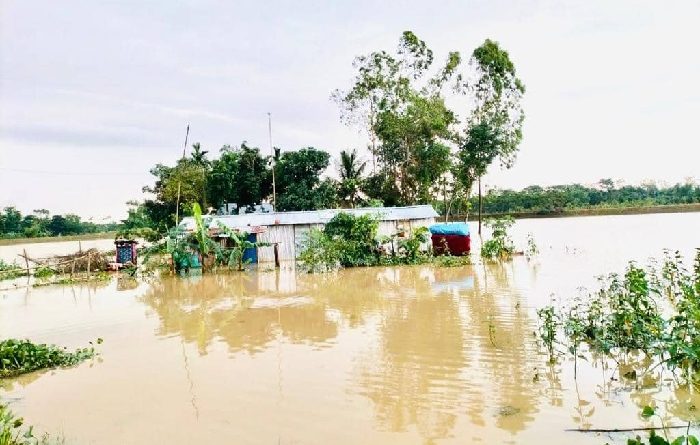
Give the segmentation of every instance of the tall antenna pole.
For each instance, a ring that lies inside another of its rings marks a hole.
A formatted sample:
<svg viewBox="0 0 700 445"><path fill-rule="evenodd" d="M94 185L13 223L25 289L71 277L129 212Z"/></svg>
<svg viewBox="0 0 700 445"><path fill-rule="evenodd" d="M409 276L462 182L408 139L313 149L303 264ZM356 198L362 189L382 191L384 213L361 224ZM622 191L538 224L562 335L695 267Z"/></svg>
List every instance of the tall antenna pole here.
<svg viewBox="0 0 700 445"><path fill-rule="evenodd" d="M178 183L177 195L176 204L176 222L175 226L177 227L179 223L179 205L181 190L181 183L179 180ZM186 151L189 133L189 125L188 123L186 130L186 135L184 144L183 148L183 152L182 159L184 159L186 155Z"/></svg>
<svg viewBox="0 0 700 445"><path fill-rule="evenodd" d="M276 209L276 191L275 168L276 163L275 156L275 152L272 140L271 119L271 114L272 113L268 112L268 122L269 140L270 148L272 156L272 175L273 197L272 203L273 213Z"/></svg>

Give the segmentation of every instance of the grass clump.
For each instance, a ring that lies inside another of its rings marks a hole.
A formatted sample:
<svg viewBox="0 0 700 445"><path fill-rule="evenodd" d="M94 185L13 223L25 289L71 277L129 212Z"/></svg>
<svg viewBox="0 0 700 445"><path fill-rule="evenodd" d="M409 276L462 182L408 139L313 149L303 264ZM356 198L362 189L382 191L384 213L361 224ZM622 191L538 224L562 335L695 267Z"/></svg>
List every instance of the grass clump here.
<svg viewBox="0 0 700 445"><path fill-rule="evenodd" d="M0 341L0 378L7 378L42 369L73 366L87 359L94 357L96 353L94 347L78 349L72 352L54 345L36 344L28 340L9 339ZM98 339L96 343L101 344L102 339Z"/></svg>

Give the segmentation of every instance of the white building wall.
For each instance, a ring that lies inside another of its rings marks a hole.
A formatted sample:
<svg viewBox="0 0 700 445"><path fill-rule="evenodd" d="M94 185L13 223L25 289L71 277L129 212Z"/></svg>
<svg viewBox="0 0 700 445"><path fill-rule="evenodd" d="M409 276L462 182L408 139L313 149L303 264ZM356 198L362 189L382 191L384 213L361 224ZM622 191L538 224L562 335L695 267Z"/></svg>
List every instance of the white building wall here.
<svg viewBox="0 0 700 445"><path fill-rule="evenodd" d="M299 224L297 225L276 225L268 226L265 233L258 234L257 238L259 242L279 243L279 257L280 261L290 261L295 260L311 228L323 229L324 224ZM406 235L410 235L417 227L428 227L435 223L435 218L427 218L427 219L379 221L378 236L391 236L397 233L401 229L406 230ZM274 251L272 246L266 247L258 247L258 263L274 262ZM426 248L430 245L430 241L422 247Z"/></svg>

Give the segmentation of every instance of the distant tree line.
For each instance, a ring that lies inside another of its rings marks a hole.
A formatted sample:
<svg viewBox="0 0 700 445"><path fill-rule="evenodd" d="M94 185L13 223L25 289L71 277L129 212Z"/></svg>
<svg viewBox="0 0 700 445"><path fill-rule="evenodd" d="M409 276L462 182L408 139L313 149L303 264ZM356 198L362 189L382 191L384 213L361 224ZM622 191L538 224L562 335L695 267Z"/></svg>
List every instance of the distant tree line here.
<svg viewBox="0 0 700 445"><path fill-rule="evenodd" d="M106 232L115 230L119 225L115 223L105 224L98 224L88 221L84 221L78 216L73 214L57 215L51 216L49 211L45 209L34 210L31 214L24 215L14 207L5 207L0 214L0 238L10 238L60 236Z"/></svg>
<svg viewBox="0 0 700 445"><path fill-rule="evenodd" d="M580 184L560 185L545 187L534 185L519 191L504 189L493 189L483 196L483 208L485 213L497 214L502 213L514 213L555 214L570 210L609 207L607 208L622 208L646 206L673 205L700 203L700 186L691 182L665 187L660 187L653 183L633 185L616 186L611 179L603 179L593 186L585 186ZM477 202L473 197L463 208L476 208ZM436 208L440 208L440 203L436 203Z"/></svg>

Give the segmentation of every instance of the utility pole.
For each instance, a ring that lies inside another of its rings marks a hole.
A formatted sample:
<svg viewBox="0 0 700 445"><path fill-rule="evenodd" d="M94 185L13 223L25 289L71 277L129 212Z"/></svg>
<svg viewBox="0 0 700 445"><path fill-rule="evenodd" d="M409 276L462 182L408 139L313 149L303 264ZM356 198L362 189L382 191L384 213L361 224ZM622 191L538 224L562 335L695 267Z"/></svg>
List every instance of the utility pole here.
<svg viewBox="0 0 700 445"><path fill-rule="evenodd" d="M178 183L177 195L176 204L176 222L175 226L177 227L179 223L179 205L181 190L181 183L179 180ZM183 148L183 152L182 159L185 159L188 139L189 133L189 125L188 123L186 130L186 135L184 144Z"/></svg>
<svg viewBox="0 0 700 445"><path fill-rule="evenodd" d="M273 212L277 211L276 210L276 188L275 169L276 163L275 156L275 152L272 139L271 120L271 114L272 113L268 112L268 121L269 143L272 156L272 175L273 197L272 204Z"/></svg>

